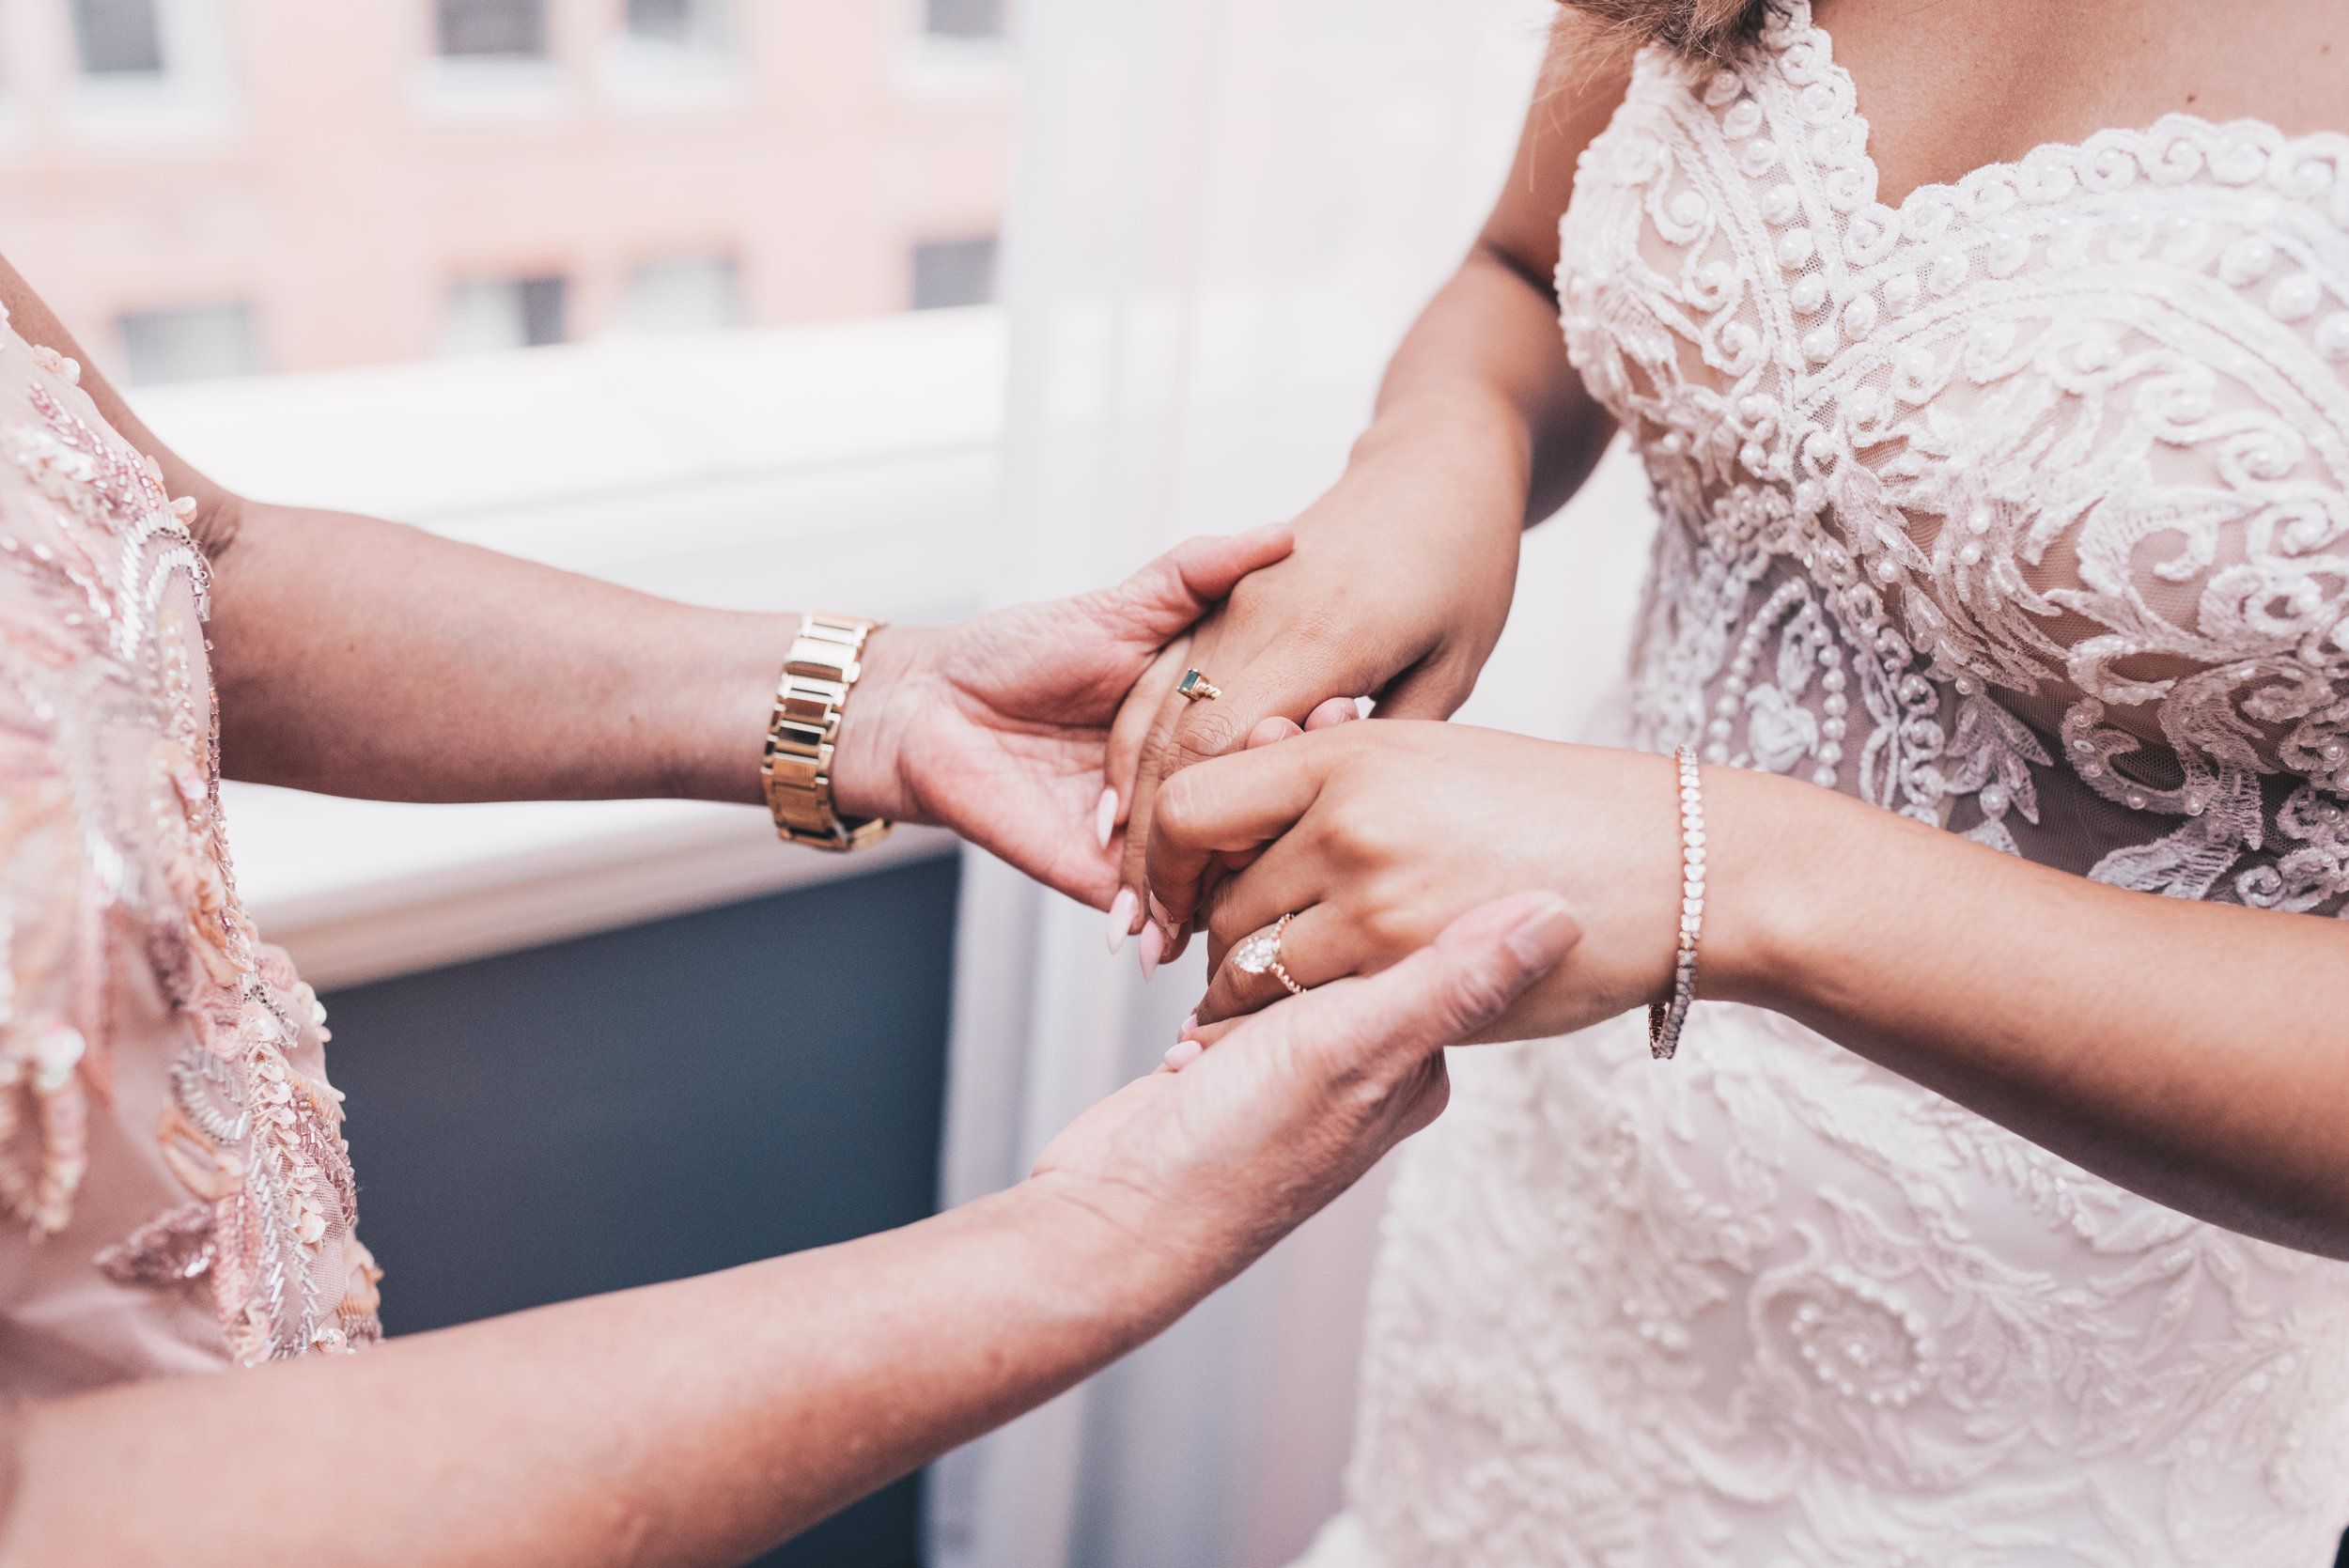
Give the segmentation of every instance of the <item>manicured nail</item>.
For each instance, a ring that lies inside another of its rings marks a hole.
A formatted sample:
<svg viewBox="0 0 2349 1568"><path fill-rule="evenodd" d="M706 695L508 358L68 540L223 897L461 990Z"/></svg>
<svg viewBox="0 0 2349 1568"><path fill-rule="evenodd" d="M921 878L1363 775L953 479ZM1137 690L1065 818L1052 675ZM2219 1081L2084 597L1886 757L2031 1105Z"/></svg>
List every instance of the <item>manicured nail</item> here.
<svg viewBox="0 0 2349 1568"><path fill-rule="evenodd" d="M1114 786L1104 789L1097 810L1097 837L1100 846L1106 850L1114 830L1118 798Z"/></svg>
<svg viewBox="0 0 2349 1568"><path fill-rule="evenodd" d="M1153 978L1165 949L1165 939L1163 930L1154 922L1143 925L1139 945L1140 961L1145 984Z"/></svg>
<svg viewBox="0 0 2349 1568"><path fill-rule="evenodd" d="M1178 1041L1191 1035L1198 1026L1198 1015L1195 1010L1186 1017L1178 1031Z"/></svg>
<svg viewBox="0 0 2349 1568"><path fill-rule="evenodd" d="M1572 942L1578 927L1563 901L1547 902L1511 929L1503 939L1514 955L1529 965L1553 964Z"/></svg>
<svg viewBox="0 0 2349 1568"><path fill-rule="evenodd" d="M1121 888L1114 898L1108 916L1107 940L1109 952L1113 955L1121 951L1129 934L1133 918L1139 908L1139 902L1131 889Z"/></svg>
<svg viewBox="0 0 2349 1568"><path fill-rule="evenodd" d="M1178 1072L1204 1053L1204 1047L1196 1040L1185 1039L1169 1048L1163 1058L1165 1065Z"/></svg>
<svg viewBox="0 0 2349 1568"><path fill-rule="evenodd" d="M1145 895L1149 909L1154 920L1171 931L1174 924L1170 918L1164 908L1156 897L1154 892Z"/></svg>

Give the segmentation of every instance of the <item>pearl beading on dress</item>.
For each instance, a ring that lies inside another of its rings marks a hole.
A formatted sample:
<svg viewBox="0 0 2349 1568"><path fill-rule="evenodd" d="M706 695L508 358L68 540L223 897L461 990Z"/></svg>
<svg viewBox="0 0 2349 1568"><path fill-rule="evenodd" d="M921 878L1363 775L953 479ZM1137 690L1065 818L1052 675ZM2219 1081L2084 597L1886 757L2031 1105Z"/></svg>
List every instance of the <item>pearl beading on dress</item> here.
<svg viewBox="0 0 2349 1568"><path fill-rule="evenodd" d="M1583 153L1558 269L1563 319L1574 363L1642 448L1666 519L1633 700L1640 740L1660 751L1688 739L1709 763L1781 771L2135 891L2330 913L2349 905L2349 137L2170 114L2144 130L2108 130L1882 203L1856 89L1804 6L1790 5L1750 66L1711 73L1649 54L1618 120Z"/></svg>

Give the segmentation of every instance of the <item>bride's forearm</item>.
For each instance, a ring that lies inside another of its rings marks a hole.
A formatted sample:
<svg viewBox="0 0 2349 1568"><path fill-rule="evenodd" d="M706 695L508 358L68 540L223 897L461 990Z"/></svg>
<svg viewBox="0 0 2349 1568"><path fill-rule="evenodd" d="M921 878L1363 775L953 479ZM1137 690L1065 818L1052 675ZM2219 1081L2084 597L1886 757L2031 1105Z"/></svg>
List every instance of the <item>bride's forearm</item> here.
<svg viewBox="0 0 2349 1568"><path fill-rule="evenodd" d="M2299 1249L2349 1258L2349 1170L2340 1158L2341 1127L2349 1115L2349 930L2341 922L2127 893L1975 846L1956 836L1796 782L1717 768L1704 772L1713 873L1700 970L1700 992L1777 1009L2108 1179L2186 1212Z"/></svg>
<svg viewBox="0 0 2349 1568"><path fill-rule="evenodd" d="M691 1281L607 1296L247 1374L138 1384L21 1411L16 1499L0 1540L0 1565L83 1563L440 1565L526 1562L556 1568L657 1561L682 1565L736 1563L1072 1383L1152 1333L1206 1286L1180 1247L1140 1248L1088 1209L1031 1185L903 1230Z"/></svg>
<svg viewBox="0 0 2349 1568"><path fill-rule="evenodd" d="M1522 261L1482 241L1423 312L1393 356L1380 388L1373 422L1355 445L1350 468L1372 468L1386 475L1414 474L1426 490L1424 515L1453 521L1488 518L1501 526L1520 526L1544 520L1571 497L1601 456L1614 429L1611 418L1588 395L1567 359L1557 330L1555 303Z"/></svg>

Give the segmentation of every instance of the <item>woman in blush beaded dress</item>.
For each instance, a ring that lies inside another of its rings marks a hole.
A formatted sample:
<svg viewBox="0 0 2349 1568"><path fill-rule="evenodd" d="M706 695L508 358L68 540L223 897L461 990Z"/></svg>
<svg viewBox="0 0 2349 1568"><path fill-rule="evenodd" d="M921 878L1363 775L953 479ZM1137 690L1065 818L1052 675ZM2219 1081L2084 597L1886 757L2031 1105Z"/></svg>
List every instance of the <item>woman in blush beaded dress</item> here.
<svg viewBox="0 0 2349 1568"><path fill-rule="evenodd" d="M338 1094L325 1078L323 1011L240 909L217 784L223 773L355 794L426 800L686 794L767 803L796 823L809 802L776 796L778 732L823 724L823 813L946 823L1072 895L1108 904L1114 862L1094 826L1112 717L1136 676L1237 577L1286 552L1285 530L1189 542L1117 587L941 629L872 631L844 670L827 629L849 622L695 611L370 520L258 505L219 489L155 443L13 272L0 272L0 1564L730 1565L1060 1390L1159 1330L1329 1199L1444 1102L1443 1044L1489 1018L1577 938L1557 896L1503 898L1373 986L1280 1010L1214 1074L1145 1078L1066 1128L1021 1186L902 1230L723 1272L381 1343ZM775 953L776 992L830 954Z"/></svg>
<svg viewBox="0 0 2349 1568"><path fill-rule="evenodd" d="M1708 8L1616 2L1611 19L1657 23L1627 68L1569 63L1532 116L1517 169L1482 244L1408 339L1346 475L1190 646L1222 693L1175 719L1157 756L1190 766L1135 784L1128 877L1174 935L1202 920L1220 966L1182 1062L1252 1005L1394 961L1464 903L1534 884L1567 894L1590 935L1495 1034L1569 1038L1455 1054L1455 1109L1404 1158L1373 1294L1349 1507L1306 1559L1313 1568L1767 1568L1859 1564L2322 1568L2349 1514L2349 13L2320 0L2245 6L1830 0ZM1570 747L1431 722L1297 724L1331 696L1371 691L1402 718L1439 718L1464 694L1507 609L1518 527L1555 505L1618 425L1646 461L1663 520L1614 747ZM1670 1044L1676 967L1692 957L1695 995L1675 1060L1652 1061L1641 1003ZM1246 866L1202 905L1197 883L1216 859Z"/></svg>

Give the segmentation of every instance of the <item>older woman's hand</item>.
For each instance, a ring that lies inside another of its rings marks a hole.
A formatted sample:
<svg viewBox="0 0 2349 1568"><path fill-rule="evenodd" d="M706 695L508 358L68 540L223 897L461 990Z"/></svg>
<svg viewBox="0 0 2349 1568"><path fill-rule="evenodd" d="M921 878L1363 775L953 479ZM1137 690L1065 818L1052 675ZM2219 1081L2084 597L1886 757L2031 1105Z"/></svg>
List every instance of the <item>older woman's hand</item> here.
<svg viewBox="0 0 2349 1568"><path fill-rule="evenodd" d="M1571 1029L1658 998L1668 990L1679 915L1677 796L1671 759L1631 752L1563 745L1465 725L1394 721L1348 724L1196 765L1164 783L1150 849L1149 882L1174 923L1203 917L1211 939L1212 984L1197 1016L1206 1025L1249 1012L1286 994L1275 974L1246 972L1226 960L1235 942L1293 913L1281 939L1282 966L1302 986L1380 970L1424 945L1461 911L1502 894L1539 887L1566 896L1590 934L1570 958L1490 1029L1490 1038L1523 1037ZM1202 908L1191 892L1215 867L1245 866L1217 884Z"/></svg>
<svg viewBox="0 0 2349 1568"><path fill-rule="evenodd" d="M1190 1271L1188 1295L1229 1277L1361 1176L1395 1143L1436 1118L1449 1093L1442 1048L1487 1028L1579 939L1580 928L1563 899L1536 891L1487 902L1450 923L1421 951L1372 979L1343 981L1240 1022L1208 1059L1137 1080L1080 1117L1044 1150L1030 1186L1063 1192L1129 1229L1158 1267Z"/></svg>
<svg viewBox="0 0 2349 1568"><path fill-rule="evenodd" d="M188 1568L313 1561L437 1564L739 1563L867 1492L1056 1394L1160 1331L1439 1112L1447 1092L1441 1048L1486 1025L1577 940L1576 922L1555 896L1530 893L1476 909L1404 964L1241 1022L1209 1062L1133 1083L1064 1130L1026 1183L900 1229L681 1281L393 1340L364 1356L317 1357L230 1377L159 1379L0 1411L0 1452L14 1470L0 1488L0 1564L169 1562Z"/></svg>
<svg viewBox="0 0 2349 1568"><path fill-rule="evenodd" d="M1192 538L1152 562L1119 584L1060 600L1016 606L942 629L888 628L869 640L863 676L844 713L833 774L834 798L843 815L942 824L1063 893L1106 908L1117 885L1117 869L1100 816L1112 725L1131 690L1166 648L1246 576L1288 555L1289 531L1277 525L1233 536Z"/></svg>

